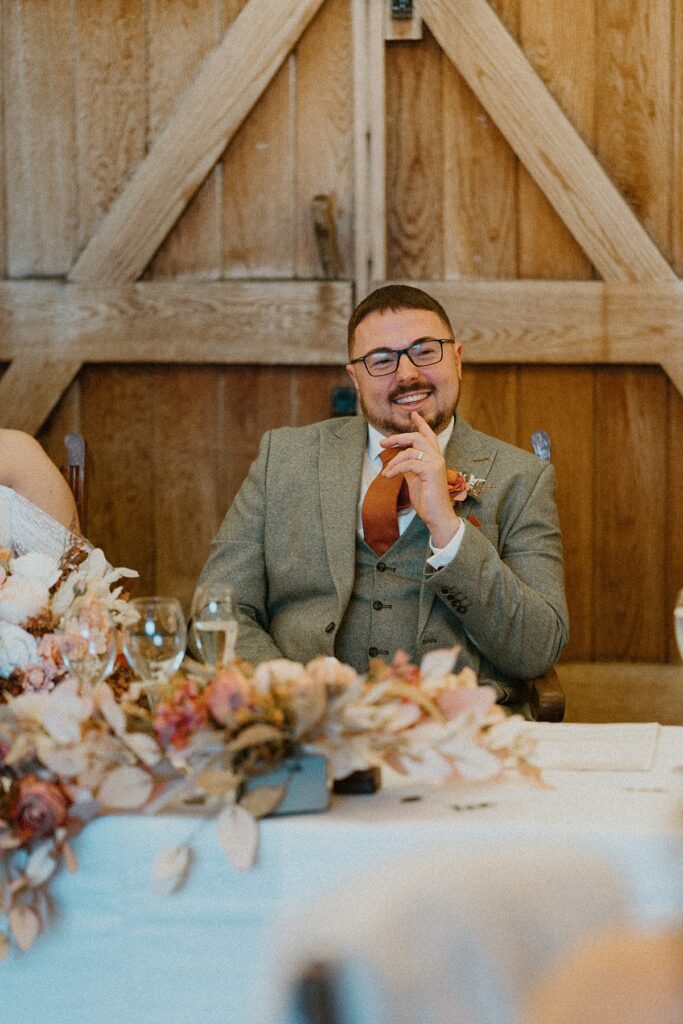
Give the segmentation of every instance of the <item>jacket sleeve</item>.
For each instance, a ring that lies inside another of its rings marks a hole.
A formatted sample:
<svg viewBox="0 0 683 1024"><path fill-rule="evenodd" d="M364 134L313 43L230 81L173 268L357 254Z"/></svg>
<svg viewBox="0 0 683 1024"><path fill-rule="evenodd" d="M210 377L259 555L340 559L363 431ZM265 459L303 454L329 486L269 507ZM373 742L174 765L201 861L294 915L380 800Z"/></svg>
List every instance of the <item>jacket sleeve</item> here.
<svg viewBox="0 0 683 1024"><path fill-rule="evenodd" d="M454 560L436 572L428 573L426 583L459 619L470 640L497 670L510 677L524 679L541 675L555 663L568 638L568 617L564 589L562 545L555 500L555 469L546 463L533 481L526 475L513 485L501 503L498 516L498 549L484 532L465 520L463 541Z"/></svg>
<svg viewBox="0 0 683 1024"><path fill-rule="evenodd" d="M271 434L266 432L262 439L257 457L225 517L212 546L212 550L200 577L200 582L225 582L232 586L238 598L240 618L236 652L238 656L255 664L283 656L269 634L268 599L268 583L264 552L266 497L266 480Z"/></svg>

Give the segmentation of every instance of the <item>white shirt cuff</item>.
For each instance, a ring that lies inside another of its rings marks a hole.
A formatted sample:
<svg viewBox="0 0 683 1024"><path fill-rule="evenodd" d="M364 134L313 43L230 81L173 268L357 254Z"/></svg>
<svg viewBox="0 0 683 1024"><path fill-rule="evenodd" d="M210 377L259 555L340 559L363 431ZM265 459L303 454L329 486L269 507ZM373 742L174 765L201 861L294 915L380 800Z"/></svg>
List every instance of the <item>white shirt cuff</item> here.
<svg viewBox="0 0 683 1024"><path fill-rule="evenodd" d="M429 543L432 555L427 558L427 562L433 569L437 570L452 562L459 550L464 534L464 524L461 519L459 526L453 537L445 547L441 548L435 547L430 536Z"/></svg>

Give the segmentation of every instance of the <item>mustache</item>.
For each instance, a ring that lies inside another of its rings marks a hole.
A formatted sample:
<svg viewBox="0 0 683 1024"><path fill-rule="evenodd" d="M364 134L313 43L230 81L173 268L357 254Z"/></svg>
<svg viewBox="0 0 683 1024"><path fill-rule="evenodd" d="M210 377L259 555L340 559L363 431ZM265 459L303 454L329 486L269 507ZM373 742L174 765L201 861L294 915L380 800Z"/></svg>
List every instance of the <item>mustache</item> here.
<svg viewBox="0 0 683 1024"><path fill-rule="evenodd" d="M434 392L434 387L425 381L423 382L419 381L408 385L398 386L394 389L392 391L389 396L390 401L394 401L399 398L405 395L410 394L416 391L426 391L430 393Z"/></svg>

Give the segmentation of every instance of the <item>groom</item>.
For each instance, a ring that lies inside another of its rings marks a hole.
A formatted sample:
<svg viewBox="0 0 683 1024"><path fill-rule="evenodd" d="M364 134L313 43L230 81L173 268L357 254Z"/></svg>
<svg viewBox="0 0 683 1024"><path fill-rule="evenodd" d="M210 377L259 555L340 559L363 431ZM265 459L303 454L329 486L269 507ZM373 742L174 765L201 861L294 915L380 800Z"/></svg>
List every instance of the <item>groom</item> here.
<svg viewBox="0 0 683 1024"><path fill-rule="evenodd" d="M202 579L228 581L235 589L241 613L237 655L255 663L279 657L305 662L320 654L332 655L364 672L373 656L389 660L401 649L417 662L428 650L459 645L458 667L469 664L484 683L538 677L556 661L568 637L561 540L555 503L555 469L533 455L478 432L456 415L461 379L461 350L444 309L429 294L410 286L390 285L374 291L353 311L348 330L348 369L364 416L335 419L299 428L281 428L264 434L258 454L215 539Z"/></svg>

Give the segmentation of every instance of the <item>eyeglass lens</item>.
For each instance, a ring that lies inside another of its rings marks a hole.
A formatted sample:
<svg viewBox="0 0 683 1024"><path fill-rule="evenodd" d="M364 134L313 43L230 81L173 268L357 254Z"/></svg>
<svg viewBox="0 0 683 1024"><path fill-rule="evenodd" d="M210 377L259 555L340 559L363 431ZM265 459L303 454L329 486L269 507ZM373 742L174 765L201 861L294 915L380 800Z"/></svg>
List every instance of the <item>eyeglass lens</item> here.
<svg viewBox="0 0 683 1024"><path fill-rule="evenodd" d="M420 366L427 365L440 361L442 354L442 341L429 339L415 343L405 350L378 350L367 355L364 360L368 372L372 375L382 375L391 373L396 370L401 355L405 353L414 365Z"/></svg>

